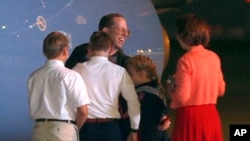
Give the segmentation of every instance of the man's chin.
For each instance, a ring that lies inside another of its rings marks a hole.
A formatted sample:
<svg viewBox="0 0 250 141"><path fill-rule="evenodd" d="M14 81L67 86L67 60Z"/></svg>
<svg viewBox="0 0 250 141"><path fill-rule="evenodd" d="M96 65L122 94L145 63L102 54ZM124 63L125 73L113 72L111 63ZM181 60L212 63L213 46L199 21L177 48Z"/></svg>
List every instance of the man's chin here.
<svg viewBox="0 0 250 141"><path fill-rule="evenodd" d="M118 44L120 45L116 45L115 48L118 49L122 49L123 45L124 44Z"/></svg>

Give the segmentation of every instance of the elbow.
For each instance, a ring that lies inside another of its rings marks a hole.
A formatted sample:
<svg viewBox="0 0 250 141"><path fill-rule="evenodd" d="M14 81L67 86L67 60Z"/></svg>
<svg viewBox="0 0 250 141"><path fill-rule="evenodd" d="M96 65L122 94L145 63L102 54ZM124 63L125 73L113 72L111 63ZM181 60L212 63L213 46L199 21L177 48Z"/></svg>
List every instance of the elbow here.
<svg viewBox="0 0 250 141"><path fill-rule="evenodd" d="M88 114L88 106L86 105L82 106L77 108L77 115L81 117L87 118Z"/></svg>
<svg viewBox="0 0 250 141"><path fill-rule="evenodd" d="M218 93L219 93L219 96L223 96L225 93L226 90L225 81L221 86Z"/></svg>

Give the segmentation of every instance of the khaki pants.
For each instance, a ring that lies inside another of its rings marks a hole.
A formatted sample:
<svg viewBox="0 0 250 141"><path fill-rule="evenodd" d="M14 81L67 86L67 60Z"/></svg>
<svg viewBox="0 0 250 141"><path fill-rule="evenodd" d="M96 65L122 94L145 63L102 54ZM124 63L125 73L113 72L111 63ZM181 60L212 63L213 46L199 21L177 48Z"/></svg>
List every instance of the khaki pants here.
<svg viewBox="0 0 250 141"><path fill-rule="evenodd" d="M76 125L69 123L63 122L49 121L47 122L36 122L35 125L33 132L32 139L32 141L79 141L79 133Z"/></svg>

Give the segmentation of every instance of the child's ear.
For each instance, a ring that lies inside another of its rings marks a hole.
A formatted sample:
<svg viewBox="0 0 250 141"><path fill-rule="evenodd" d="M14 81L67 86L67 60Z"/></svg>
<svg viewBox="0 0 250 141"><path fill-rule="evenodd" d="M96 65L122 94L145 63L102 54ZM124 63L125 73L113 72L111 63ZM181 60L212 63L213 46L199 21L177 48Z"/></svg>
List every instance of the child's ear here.
<svg viewBox="0 0 250 141"><path fill-rule="evenodd" d="M69 54L69 49L66 47L65 47L62 52L63 55L66 56Z"/></svg>

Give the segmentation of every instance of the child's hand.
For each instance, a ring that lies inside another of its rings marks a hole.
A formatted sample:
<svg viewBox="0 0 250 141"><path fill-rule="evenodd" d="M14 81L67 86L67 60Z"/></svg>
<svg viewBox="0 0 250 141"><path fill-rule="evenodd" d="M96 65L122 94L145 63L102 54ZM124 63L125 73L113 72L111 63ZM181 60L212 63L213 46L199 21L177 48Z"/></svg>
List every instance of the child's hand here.
<svg viewBox="0 0 250 141"><path fill-rule="evenodd" d="M170 118L168 116L164 115L161 120L161 124L159 126L158 124L158 129L161 130L165 130L169 128L171 124Z"/></svg>
<svg viewBox="0 0 250 141"><path fill-rule="evenodd" d="M176 86L175 81L175 75L171 76L168 76L168 79L166 81L167 91L168 95L169 93L171 97L171 94L174 90Z"/></svg>

